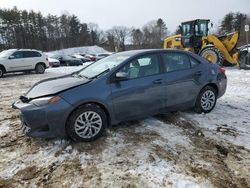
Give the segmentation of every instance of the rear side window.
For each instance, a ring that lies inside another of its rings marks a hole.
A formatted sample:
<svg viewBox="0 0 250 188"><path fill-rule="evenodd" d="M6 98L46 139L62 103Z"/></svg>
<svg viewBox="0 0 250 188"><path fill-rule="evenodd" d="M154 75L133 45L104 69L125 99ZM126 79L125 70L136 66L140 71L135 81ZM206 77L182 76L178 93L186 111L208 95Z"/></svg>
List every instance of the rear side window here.
<svg viewBox="0 0 250 188"><path fill-rule="evenodd" d="M201 63L197 60L191 57L190 56L190 61L191 67L194 67L200 64Z"/></svg>
<svg viewBox="0 0 250 188"><path fill-rule="evenodd" d="M39 52L33 51L23 51L23 54L24 58L38 57L41 57L41 54Z"/></svg>
<svg viewBox="0 0 250 188"><path fill-rule="evenodd" d="M181 53L176 53L172 52L174 53L164 53L163 56L163 61L165 66L165 70L166 72L170 72L182 70L189 69L191 68L190 59L189 61L189 56L185 54Z"/></svg>

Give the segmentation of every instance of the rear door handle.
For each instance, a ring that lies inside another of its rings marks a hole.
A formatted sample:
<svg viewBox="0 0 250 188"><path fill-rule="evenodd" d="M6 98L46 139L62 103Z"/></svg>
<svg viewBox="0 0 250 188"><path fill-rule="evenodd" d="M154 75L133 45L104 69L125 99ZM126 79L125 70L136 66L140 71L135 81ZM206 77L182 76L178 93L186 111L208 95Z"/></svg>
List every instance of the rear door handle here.
<svg viewBox="0 0 250 188"><path fill-rule="evenodd" d="M202 75L202 71L198 71L194 74L197 76L201 76Z"/></svg>
<svg viewBox="0 0 250 188"><path fill-rule="evenodd" d="M162 84L163 82L163 80L162 79L158 79L154 81L153 80L153 84Z"/></svg>

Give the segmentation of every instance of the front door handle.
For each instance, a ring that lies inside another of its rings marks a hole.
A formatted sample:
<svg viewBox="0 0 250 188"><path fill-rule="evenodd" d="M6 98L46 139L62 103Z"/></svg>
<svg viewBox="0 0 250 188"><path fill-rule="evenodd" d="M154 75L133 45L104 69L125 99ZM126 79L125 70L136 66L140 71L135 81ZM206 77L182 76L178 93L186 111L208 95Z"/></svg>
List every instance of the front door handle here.
<svg viewBox="0 0 250 188"><path fill-rule="evenodd" d="M163 82L163 80L162 79L158 79L154 81L153 80L153 84L162 84Z"/></svg>
<svg viewBox="0 0 250 188"><path fill-rule="evenodd" d="M201 76L202 75L202 71L198 71L194 74L197 76Z"/></svg>

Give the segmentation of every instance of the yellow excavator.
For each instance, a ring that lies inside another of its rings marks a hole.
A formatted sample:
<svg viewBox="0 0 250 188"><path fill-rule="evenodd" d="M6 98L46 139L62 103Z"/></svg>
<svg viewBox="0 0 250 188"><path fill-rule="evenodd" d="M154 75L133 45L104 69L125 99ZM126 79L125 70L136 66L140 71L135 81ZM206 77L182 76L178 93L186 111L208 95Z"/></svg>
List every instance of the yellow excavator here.
<svg viewBox="0 0 250 188"><path fill-rule="evenodd" d="M202 19L197 19L195 20L189 21L181 23L180 30L180 34L168 37L164 41L164 48L174 48L181 49L194 52L207 59L208 61L222 65L236 65L242 68L249 68L248 61L249 53L236 48L239 37L239 33L238 31L221 36L213 35L208 34L210 20Z"/></svg>

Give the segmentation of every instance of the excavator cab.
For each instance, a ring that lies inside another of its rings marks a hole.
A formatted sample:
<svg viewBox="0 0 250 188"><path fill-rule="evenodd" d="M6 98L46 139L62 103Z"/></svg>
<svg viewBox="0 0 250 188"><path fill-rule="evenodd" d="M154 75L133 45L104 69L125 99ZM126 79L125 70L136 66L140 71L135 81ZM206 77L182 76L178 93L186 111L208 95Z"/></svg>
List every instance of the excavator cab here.
<svg viewBox="0 0 250 188"><path fill-rule="evenodd" d="M192 48L197 53L198 50L201 49L202 45L202 38L207 36L208 34L208 25L210 21L211 20L206 20L198 19L196 20L189 21L187 22L183 22L181 25L181 41L184 48Z"/></svg>

